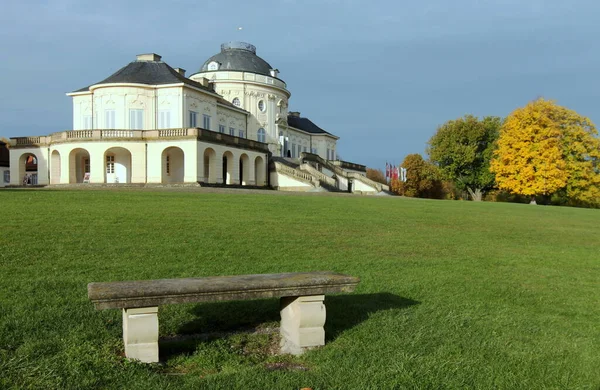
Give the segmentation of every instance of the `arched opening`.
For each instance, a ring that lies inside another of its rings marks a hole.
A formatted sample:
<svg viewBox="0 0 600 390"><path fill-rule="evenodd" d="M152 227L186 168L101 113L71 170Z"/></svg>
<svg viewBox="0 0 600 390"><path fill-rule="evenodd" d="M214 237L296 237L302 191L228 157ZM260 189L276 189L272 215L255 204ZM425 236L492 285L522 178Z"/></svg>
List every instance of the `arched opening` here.
<svg viewBox="0 0 600 390"><path fill-rule="evenodd" d="M243 153L240 157L239 164L239 183L242 185L246 185L250 184L249 182L250 160L247 154Z"/></svg>
<svg viewBox="0 0 600 390"><path fill-rule="evenodd" d="M121 147L108 148L104 154L105 170L105 183L131 183L131 154L129 150Z"/></svg>
<svg viewBox="0 0 600 390"><path fill-rule="evenodd" d="M177 147L169 147L164 150L161 155L162 167L162 173L161 180L163 184L178 183L184 183L184 154L183 150Z"/></svg>
<svg viewBox="0 0 600 390"><path fill-rule="evenodd" d="M211 148L205 149L203 157L204 161L204 181L207 183L216 183L216 167L217 169L216 160L216 152Z"/></svg>
<svg viewBox="0 0 600 390"><path fill-rule="evenodd" d="M89 152L85 149L80 148L76 148L71 151L69 155L69 183L82 183L86 182L89 183L90 177L90 157Z"/></svg>
<svg viewBox="0 0 600 390"><path fill-rule="evenodd" d="M234 159L233 154L228 151L223 154L222 163L223 180L223 184L233 184L233 177Z"/></svg>
<svg viewBox="0 0 600 390"><path fill-rule="evenodd" d="M50 184L60 184L61 174L61 160L60 153L55 149L51 154L50 165L51 163L50 170Z"/></svg>
<svg viewBox="0 0 600 390"><path fill-rule="evenodd" d="M264 159L260 156L258 156L255 160L254 166L255 172L255 181L257 186L262 186L266 185L265 178L266 174L265 169L265 163Z"/></svg>
<svg viewBox="0 0 600 390"><path fill-rule="evenodd" d="M26 153L20 156L19 163L19 176L22 181L22 185L38 185L38 159L36 155L31 153Z"/></svg>

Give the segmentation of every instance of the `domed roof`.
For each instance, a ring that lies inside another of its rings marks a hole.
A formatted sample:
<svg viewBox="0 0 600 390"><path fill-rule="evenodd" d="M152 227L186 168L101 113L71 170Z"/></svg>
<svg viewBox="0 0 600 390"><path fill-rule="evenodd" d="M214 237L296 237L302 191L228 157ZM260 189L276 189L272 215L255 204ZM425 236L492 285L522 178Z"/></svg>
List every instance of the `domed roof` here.
<svg viewBox="0 0 600 390"><path fill-rule="evenodd" d="M221 52L209 58L202 66L198 72L203 72L219 70L224 70L245 71L270 76L273 68L263 59L256 55L256 47L250 44L242 42L229 42L221 45ZM218 68L214 69L208 65L214 62L218 63Z"/></svg>

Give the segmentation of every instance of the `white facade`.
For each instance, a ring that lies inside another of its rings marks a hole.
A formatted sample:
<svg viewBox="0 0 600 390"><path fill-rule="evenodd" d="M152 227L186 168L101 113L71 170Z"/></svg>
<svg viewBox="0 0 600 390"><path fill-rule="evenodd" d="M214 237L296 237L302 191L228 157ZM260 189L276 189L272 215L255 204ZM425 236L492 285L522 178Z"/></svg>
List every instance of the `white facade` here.
<svg viewBox="0 0 600 390"><path fill-rule="evenodd" d="M307 190L324 183L346 190L349 183L341 168L324 167L337 157L337 137L321 129L297 113L288 111L291 94L276 70L255 55L255 48L249 44L231 43L222 45L222 55L233 56L231 62L207 61L201 71L187 78L184 70L171 68L156 54L139 55L135 61L125 66L105 80L68 94L73 100L73 130L52 133L46 136L12 138L10 153L10 185L113 184L173 184L190 183L256 186ZM273 157L299 159L309 153L319 172L304 163L304 172L280 164L270 164L276 169L269 172L269 164ZM330 172L327 178L321 171Z"/></svg>

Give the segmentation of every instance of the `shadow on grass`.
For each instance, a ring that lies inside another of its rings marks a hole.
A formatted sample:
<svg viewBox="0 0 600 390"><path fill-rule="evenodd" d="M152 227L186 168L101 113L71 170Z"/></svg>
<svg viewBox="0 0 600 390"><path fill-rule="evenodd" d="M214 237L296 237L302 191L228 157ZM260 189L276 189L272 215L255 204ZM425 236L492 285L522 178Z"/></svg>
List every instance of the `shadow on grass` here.
<svg viewBox="0 0 600 390"><path fill-rule="evenodd" d="M279 301L275 299L266 299L262 300L203 303L195 306L190 310L197 318L190 322L183 324L177 331L178 336L159 340L161 360L166 360L175 355L192 353L196 350L199 344L236 333L251 333L256 332L271 333L280 326ZM365 321L374 313L387 310L406 308L421 303L389 293L375 293L371 294L343 295L325 296L326 313L325 331L326 343L332 341L342 333Z"/></svg>

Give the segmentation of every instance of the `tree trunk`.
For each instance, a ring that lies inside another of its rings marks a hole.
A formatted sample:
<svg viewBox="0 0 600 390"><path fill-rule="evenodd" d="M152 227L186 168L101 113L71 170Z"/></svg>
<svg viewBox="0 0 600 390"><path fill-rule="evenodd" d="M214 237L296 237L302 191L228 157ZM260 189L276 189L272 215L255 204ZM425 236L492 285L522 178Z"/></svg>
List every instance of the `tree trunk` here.
<svg viewBox="0 0 600 390"><path fill-rule="evenodd" d="M481 201L482 199L483 193L481 189L477 189L473 190L469 187L467 187L467 191L468 191L473 201Z"/></svg>
<svg viewBox="0 0 600 390"><path fill-rule="evenodd" d="M537 205L537 203L535 197L536 196L532 196L531 200L529 204L532 205Z"/></svg>

